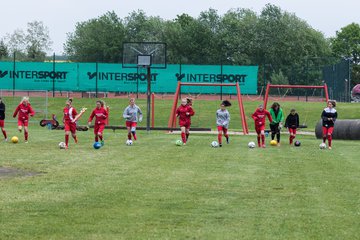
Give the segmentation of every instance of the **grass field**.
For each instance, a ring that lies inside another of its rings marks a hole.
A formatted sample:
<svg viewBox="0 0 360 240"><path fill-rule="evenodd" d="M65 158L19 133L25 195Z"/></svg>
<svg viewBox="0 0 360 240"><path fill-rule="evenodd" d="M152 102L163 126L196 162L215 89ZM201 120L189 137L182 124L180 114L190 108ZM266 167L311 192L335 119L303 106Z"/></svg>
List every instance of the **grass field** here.
<svg viewBox="0 0 360 240"><path fill-rule="evenodd" d="M358 239L360 232L360 163L358 159L358 142L334 140L333 150L318 150L319 141L313 136L298 135L302 145L298 148L287 145L284 133L282 147L274 147L247 149L247 143L255 140L255 136L231 136L231 143L220 148L210 148L210 142L217 139L215 134L191 134L188 146L176 147L175 142L180 136L161 132L138 132L139 140L132 146L125 146L126 131L105 131L106 145L98 151L92 148L93 132L78 132L80 142L76 145L70 140L70 150L60 150L57 145L64 137L63 131L48 130L35 124L30 125L30 143L24 144L21 135L17 134L15 123L6 123L9 135L17 135L21 138L18 144L0 142L0 167L11 168L31 173L31 177L22 175L0 178L0 239ZM218 101L197 101L194 106L199 116L193 119L195 125L215 128L213 115L218 106ZM283 104L285 111L293 107L306 110L309 126L316 123L323 107L321 103L306 104L289 102ZM112 106L111 123L124 125L120 114L126 105L126 100L109 99L108 104ZM166 126L172 101L161 100L157 106L157 125ZM357 105L338 104L339 118L356 118ZM50 99L49 109L60 117L64 99ZM240 130L239 115L232 106L232 128ZM81 99L74 106L94 106L93 100ZM246 102L245 109L251 114L258 102ZM145 101L139 101L139 105L145 110ZM86 122L87 115L81 121Z"/></svg>

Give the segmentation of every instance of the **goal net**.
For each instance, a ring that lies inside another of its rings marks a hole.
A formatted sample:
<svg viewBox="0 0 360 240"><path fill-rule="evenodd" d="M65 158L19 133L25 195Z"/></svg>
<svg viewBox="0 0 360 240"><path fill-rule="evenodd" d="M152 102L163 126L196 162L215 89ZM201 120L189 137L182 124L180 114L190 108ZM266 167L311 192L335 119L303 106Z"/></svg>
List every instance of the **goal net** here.
<svg viewBox="0 0 360 240"><path fill-rule="evenodd" d="M300 113L300 127L307 127L308 117L309 113L309 109L311 109L308 104L312 104L316 103L319 107L323 107L322 102L327 102L329 99L327 84L321 85L278 85L268 84L266 87L266 91L264 97L264 108L270 109L273 102L278 102L283 107L283 103L287 104L286 105L286 109L285 116L296 105L298 109L295 110ZM301 105L296 103L301 102Z"/></svg>
<svg viewBox="0 0 360 240"><path fill-rule="evenodd" d="M243 104L239 85L238 83L230 84L198 83L185 83L179 82L175 93L172 107L168 123L168 128L171 129L176 128L177 126L176 110L178 106L181 89L182 86L193 87L191 86L206 87L236 87L237 93L236 97L232 100L228 99L234 102L233 107L230 111L232 116L231 127L229 128L240 128L240 122L244 134L248 134L248 129L245 112ZM192 118L192 127L210 127L214 128L215 123L213 119L207 118L212 114L208 111L213 111L214 117L216 111L220 106L220 102L214 102L214 99L207 99L202 100L200 95L196 96L190 96L193 100L193 107L196 113ZM238 102L238 108L234 107L236 106L235 102ZM187 97L184 93L180 97ZM206 112L206 114L201 114L201 112Z"/></svg>
<svg viewBox="0 0 360 240"><path fill-rule="evenodd" d="M16 107L17 107L24 96L29 97L30 104L35 112L35 116L32 118L30 118L30 122L38 122L43 119L48 119L48 91L19 90L0 90L0 96L5 104L6 108L6 122L17 122L17 120L12 117Z"/></svg>

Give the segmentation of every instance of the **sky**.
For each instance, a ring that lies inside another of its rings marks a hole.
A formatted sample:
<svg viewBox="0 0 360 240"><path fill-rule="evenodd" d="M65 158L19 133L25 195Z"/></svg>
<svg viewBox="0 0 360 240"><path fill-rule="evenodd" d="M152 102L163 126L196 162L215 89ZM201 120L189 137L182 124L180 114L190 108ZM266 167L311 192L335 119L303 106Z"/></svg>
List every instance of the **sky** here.
<svg viewBox="0 0 360 240"><path fill-rule="evenodd" d="M28 22L36 21L41 21L48 27L53 44L49 53L55 52L57 56L63 54L63 45L66 41L67 37L67 33L74 32L76 23L99 17L109 11L114 11L120 18L124 18L129 15L132 11L143 10L149 16L158 16L164 19L169 20L175 19L177 15L184 13L197 18L201 12L212 8L217 10L219 15L225 14L228 10L236 8L247 8L259 13L267 3L273 4L288 12L293 13L298 17L304 20L312 27L321 32L327 37L332 37L336 36L336 32L347 25L354 22L360 24L360 0L344 0L340 1L330 0L269 0L265 1L261 0L180 0L134 0L130 1L118 0L20 0L2 0L1 6L2 10L0 16L1 27L0 28L0 39L18 29L26 30Z"/></svg>

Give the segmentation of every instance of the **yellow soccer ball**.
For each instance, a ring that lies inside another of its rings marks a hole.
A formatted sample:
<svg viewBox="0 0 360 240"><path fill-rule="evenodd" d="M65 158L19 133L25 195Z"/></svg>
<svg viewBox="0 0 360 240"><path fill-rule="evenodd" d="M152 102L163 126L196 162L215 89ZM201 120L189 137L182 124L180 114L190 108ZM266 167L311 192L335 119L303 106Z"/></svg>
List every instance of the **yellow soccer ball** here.
<svg viewBox="0 0 360 240"><path fill-rule="evenodd" d="M14 136L11 138L11 142L14 143L18 143L19 140L17 136Z"/></svg>
<svg viewBox="0 0 360 240"><path fill-rule="evenodd" d="M277 141L275 140L271 140L270 143L271 146L277 146Z"/></svg>

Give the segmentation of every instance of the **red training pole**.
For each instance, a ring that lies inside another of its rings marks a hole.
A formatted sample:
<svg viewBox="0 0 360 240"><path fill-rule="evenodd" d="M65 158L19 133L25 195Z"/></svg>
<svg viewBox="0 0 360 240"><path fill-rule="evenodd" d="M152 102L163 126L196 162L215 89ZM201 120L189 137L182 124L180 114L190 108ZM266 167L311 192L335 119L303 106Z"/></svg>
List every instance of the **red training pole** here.
<svg viewBox="0 0 360 240"><path fill-rule="evenodd" d="M182 82L178 81L177 89L176 90L173 103L169 119L168 124L168 128L172 128L173 127L173 123L175 119L175 113L178 101L178 97L180 89L181 83Z"/></svg>
<svg viewBox="0 0 360 240"><path fill-rule="evenodd" d="M264 101L263 107L264 107L265 110L267 105L268 100L268 96L270 88L270 85L272 84L267 84L266 89Z"/></svg>
<svg viewBox="0 0 360 240"><path fill-rule="evenodd" d="M327 103L329 101L328 88L326 82L324 85L324 89L326 101Z"/></svg>
<svg viewBox="0 0 360 240"><path fill-rule="evenodd" d="M243 101L242 103L241 93L238 81L236 84L237 94L238 101L239 107L240 115L242 122L242 126L244 135L248 134L248 130L246 121L246 117L244 112Z"/></svg>
<svg viewBox="0 0 360 240"><path fill-rule="evenodd" d="M110 107L108 106L106 106L106 110L108 114L108 116L105 121L105 125L109 125L110 110Z"/></svg>

